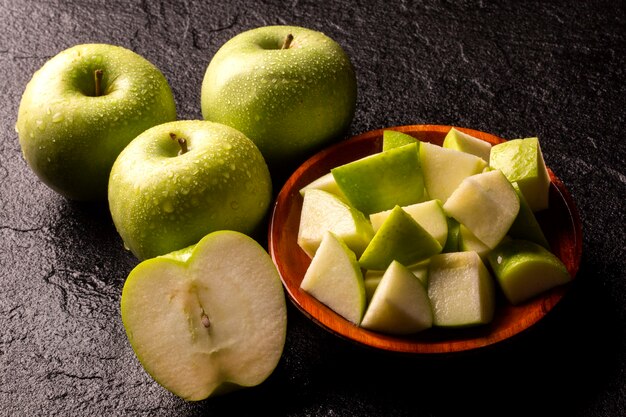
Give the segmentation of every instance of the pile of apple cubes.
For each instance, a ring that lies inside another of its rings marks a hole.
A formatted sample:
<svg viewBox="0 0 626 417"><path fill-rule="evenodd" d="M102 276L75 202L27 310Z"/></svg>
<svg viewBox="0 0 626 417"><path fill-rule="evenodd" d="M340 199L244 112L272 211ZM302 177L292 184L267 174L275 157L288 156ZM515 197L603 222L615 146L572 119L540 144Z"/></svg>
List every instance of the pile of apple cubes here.
<svg viewBox="0 0 626 417"><path fill-rule="evenodd" d="M412 136L396 131L384 131L383 151L338 167L302 189L303 201L297 243L312 259L300 287L348 320L370 330L392 334L410 334L432 327L464 327L488 323L494 318L496 282L511 304L518 304L571 279L565 266L549 249L548 243L533 213L547 208L550 181L537 138L517 139L494 145L452 128L441 146L416 140Z"/></svg>

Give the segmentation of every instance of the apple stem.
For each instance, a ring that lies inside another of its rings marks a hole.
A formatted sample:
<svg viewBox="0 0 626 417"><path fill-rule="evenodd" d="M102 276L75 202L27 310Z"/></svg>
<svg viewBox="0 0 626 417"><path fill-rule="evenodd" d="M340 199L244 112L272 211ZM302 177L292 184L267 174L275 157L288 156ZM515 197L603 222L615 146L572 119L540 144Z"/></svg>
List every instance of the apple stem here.
<svg viewBox="0 0 626 417"><path fill-rule="evenodd" d="M288 34L285 39L284 41L281 49L288 49L290 46L294 38L292 34Z"/></svg>
<svg viewBox="0 0 626 417"><path fill-rule="evenodd" d="M203 312L201 317L201 321L203 325L205 328L209 328L210 326L210 321L207 315Z"/></svg>
<svg viewBox="0 0 626 417"><path fill-rule="evenodd" d="M184 138L180 138L175 135L177 134L171 133L170 134L170 138L173 140L177 141L181 149L180 148L179 155L180 155L184 154L188 152L188 148L186 140Z"/></svg>
<svg viewBox="0 0 626 417"><path fill-rule="evenodd" d="M94 71L95 85L95 96L98 97L102 95L101 86L102 85L103 71L102 69L97 69Z"/></svg>

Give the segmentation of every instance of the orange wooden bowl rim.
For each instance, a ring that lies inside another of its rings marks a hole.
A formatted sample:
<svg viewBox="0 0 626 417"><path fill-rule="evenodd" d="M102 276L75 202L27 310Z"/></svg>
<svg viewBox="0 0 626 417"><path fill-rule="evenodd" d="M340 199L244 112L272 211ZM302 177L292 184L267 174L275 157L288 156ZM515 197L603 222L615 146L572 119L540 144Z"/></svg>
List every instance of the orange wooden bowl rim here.
<svg viewBox="0 0 626 417"><path fill-rule="evenodd" d="M323 328L336 335L367 346L389 351L408 353L444 353L466 351L494 344L514 336L538 322L562 299L570 284L558 287L544 293L523 304L517 306L509 305L499 293L494 320L490 324L464 329L452 329L432 328L410 336L400 337L369 331L350 323L300 288L300 283L311 260L297 244L297 238L302 200L299 190L305 185L327 173L331 168L382 150L383 130L397 130L411 135L420 140L440 145L452 126L434 125L410 125L375 130L358 135L334 145L316 154L302 164L287 180L277 197L269 226L268 241L269 251L278 270L289 298L307 316ZM573 278L577 273L582 253L582 225L574 201L562 182L548 169L551 181L550 192L550 208L536 214L553 251L564 263ZM496 136L476 130L456 128L495 145L506 140Z"/></svg>

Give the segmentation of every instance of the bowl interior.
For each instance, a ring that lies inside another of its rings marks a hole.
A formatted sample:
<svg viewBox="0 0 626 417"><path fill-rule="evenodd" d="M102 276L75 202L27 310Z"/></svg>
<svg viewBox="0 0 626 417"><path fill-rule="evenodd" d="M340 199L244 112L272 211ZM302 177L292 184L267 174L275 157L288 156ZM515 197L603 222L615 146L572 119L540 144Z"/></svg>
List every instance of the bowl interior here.
<svg viewBox="0 0 626 417"><path fill-rule="evenodd" d="M285 183L277 198L270 223L268 239L269 251L277 267L289 297L302 312L322 327L339 336L364 345L385 350L409 353L439 353L465 351L493 344L508 338L530 327L548 313L564 295L569 285L557 287L521 305L515 306L509 304L499 294L494 320L488 325L464 329L450 329L432 328L414 335L403 337L393 336L366 330L347 321L299 287L311 260L297 244L297 239L302 199L299 190L312 181L327 173L334 167L380 151L382 147L383 130L379 129L356 136L328 148L313 156L298 168ZM564 263L572 277L577 273L582 250L582 233L580 219L571 196L561 181L548 169L551 179L549 208L536 214L553 251ZM413 125L395 127L384 130L397 130L411 135L419 140L441 145L445 136L451 127L436 125ZM482 132L469 129L457 128L492 144L503 142L501 138Z"/></svg>

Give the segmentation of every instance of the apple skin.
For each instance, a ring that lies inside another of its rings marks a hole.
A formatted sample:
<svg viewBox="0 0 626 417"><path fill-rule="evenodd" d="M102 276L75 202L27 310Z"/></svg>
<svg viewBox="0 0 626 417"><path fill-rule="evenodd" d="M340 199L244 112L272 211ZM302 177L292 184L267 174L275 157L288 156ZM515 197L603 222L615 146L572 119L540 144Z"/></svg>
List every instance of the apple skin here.
<svg viewBox="0 0 626 417"><path fill-rule="evenodd" d="M153 127L140 135L129 144L119 156L113 166L109 183L109 206L114 223L126 246L141 260L172 252L193 244L212 231L228 229L252 235L263 221L272 197L272 184L268 168L261 154L252 141L240 132L225 125L199 120L174 121ZM182 147L170 137L171 133L187 141L188 152L178 155Z"/></svg>
<svg viewBox="0 0 626 417"><path fill-rule="evenodd" d="M42 181L52 189L68 198L78 200L106 200L107 183L111 166L122 149L139 134L150 127L176 119L176 108L174 98L166 78L155 66L136 53L122 47L105 44L82 44L64 50L44 64L34 75L26 87L21 100L16 126L23 155L29 166ZM94 72L98 69L103 70L101 96L95 96Z"/></svg>
<svg viewBox="0 0 626 417"><path fill-rule="evenodd" d="M239 34L225 43L214 56L207 67L201 90L201 105L203 117L208 120L232 126L247 135L259 148L272 169L279 163L283 164L295 158L301 158L340 137L349 127L355 112L357 89L355 72L348 56L339 44L322 33L301 27L289 26L268 26L252 29ZM288 34L293 35L293 40L288 49L280 49Z"/></svg>

